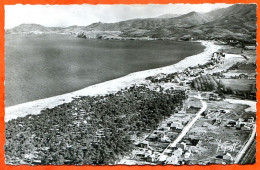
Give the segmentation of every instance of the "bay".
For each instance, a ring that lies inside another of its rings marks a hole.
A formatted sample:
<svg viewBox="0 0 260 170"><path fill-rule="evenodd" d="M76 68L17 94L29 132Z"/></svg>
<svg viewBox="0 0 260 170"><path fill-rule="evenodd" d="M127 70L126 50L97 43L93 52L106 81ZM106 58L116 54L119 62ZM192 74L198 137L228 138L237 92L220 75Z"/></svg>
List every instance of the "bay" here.
<svg viewBox="0 0 260 170"><path fill-rule="evenodd" d="M163 41L159 40L154 41L116 40L84 39L75 37L71 35L5 35L5 105L6 107L35 100L58 95L81 89L91 85L99 83L126 75L133 72L162 67L174 64L187 57L193 55L203 52L205 47L197 42L181 42L166 40Z"/></svg>

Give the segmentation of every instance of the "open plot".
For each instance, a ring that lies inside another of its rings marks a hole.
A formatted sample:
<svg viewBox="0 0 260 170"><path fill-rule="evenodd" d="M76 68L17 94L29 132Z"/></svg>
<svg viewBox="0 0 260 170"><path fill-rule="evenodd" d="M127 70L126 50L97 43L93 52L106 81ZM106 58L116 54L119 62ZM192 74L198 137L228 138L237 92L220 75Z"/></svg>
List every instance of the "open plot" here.
<svg viewBox="0 0 260 170"><path fill-rule="evenodd" d="M186 161L192 164L208 164L210 163L223 164L221 163L228 164L232 163L239 152L243 147L248 140L251 133L251 129L238 128L234 126L227 126L230 122L232 123L241 121L248 125L254 124L249 122L250 119L255 121L255 113L250 112L248 113L244 110L249 106L238 104L232 104L225 101L215 101L213 102L208 102L208 110L206 111L204 117L198 120L193 127L185 137L183 141L187 143L190 150L192 154ZM205 116L208 113L212 113L216 115L216 117ZM188 143L195 139L197 140L197 144Z"/></svg>
<svg viewBox="0 0 260 170"><path fill-rule="evenodd" d="M220 79L224 84L227 87L229 87L234 90L245 91L251 91L252 85L253 87L256 83L256 80L252 79Z"/></svg>

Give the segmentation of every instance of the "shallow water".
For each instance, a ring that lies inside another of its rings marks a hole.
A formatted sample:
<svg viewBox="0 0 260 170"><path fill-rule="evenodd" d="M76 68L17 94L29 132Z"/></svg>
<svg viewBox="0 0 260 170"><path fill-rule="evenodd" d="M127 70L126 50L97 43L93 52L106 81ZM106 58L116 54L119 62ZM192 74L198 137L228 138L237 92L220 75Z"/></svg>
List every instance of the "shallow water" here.
<svg viewBox="0 0 260 170"><path fill-rule="evenodd" d="M203 51L204 47L199 43L167 41L147 41L119 40L107 40L85 39L77 38L70 35L6 35L5 40L5 63L6 68L5 83L6 106L10 106L38 99L54 96L81 89L88 86L126 75L133 72L161 67L176 63L186 57L192 55L197 54Z"/></svg>

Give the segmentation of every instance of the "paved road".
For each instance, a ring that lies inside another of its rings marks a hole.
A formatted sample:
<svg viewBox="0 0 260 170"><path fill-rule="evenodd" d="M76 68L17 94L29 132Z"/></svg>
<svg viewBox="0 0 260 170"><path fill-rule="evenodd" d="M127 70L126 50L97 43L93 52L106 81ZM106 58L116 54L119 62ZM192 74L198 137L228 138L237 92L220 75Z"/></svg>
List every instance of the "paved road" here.
<svg viewBox="0 0 260 170"><path fill-rule="evenodd" d="M254 138L253 142L251 144L244 155L243 156L238 163L239 164L251 164L255 163L256 159L256 138Z"/></svg>
<svg viewBox="0 0 260 170"><path fill-rule="evenodd" d="M238 164L244 155L246 156L248 153L246 152L252 148L253 147L250 147L253 142L255 141L256 131L256 126L254 126L254 129L253 129L250 137L248 141L243 148L239 153L235 159L234 163L237 164Z"/></svg>
<svg viewBox="0 0 260 170"><path fill-rule="evenodd" d="M159 157L158 159L158 161L163 154L164 156L165 151L170 147L175 147L177 143L179 143L182 139L187 133L194 124L200 117L202 113L206 110L207 106L207 103L201 99L200 95L198 98L199 98L202 104L202 108L197 112L195 117L184 127L182 131L174 141L170 144L168 146L162 153Z"/></svg>

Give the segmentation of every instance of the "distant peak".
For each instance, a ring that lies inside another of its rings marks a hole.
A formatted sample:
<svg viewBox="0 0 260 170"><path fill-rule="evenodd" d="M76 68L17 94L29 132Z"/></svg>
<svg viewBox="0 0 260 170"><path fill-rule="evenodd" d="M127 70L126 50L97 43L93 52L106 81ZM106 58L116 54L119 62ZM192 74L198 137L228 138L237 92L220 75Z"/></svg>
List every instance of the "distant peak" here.
<svg viewBox="0 0 260 170"><path fill-rule="evenodd" d="M182 15L184 14L164 14L162 15L161 15L155 18L174 18Z"/></svg>

